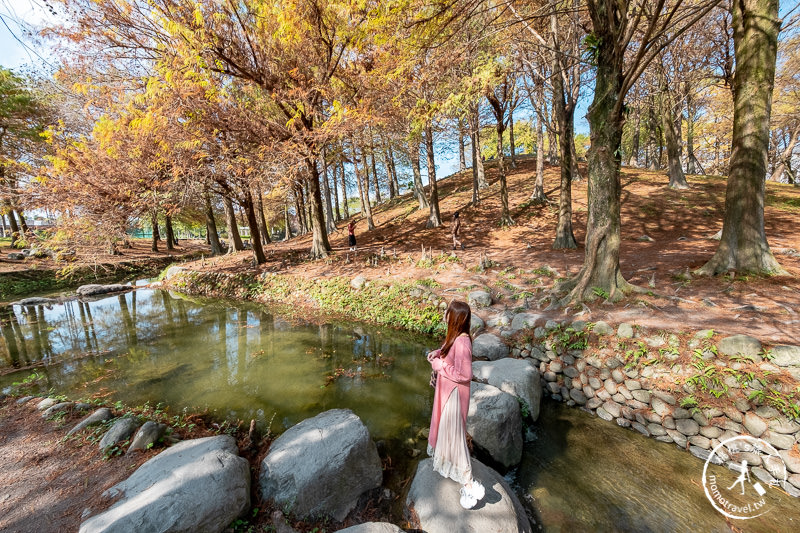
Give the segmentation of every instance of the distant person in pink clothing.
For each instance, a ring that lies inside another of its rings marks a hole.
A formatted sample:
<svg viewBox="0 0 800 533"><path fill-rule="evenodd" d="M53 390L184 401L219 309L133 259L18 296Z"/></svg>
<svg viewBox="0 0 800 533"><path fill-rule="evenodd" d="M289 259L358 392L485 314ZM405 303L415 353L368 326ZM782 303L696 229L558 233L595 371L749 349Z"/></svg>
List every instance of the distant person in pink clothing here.
<svg viewBox="0 0 800 533"><path fill-rule="evenodd" d="M466 436L466 422L470 396L470 383L472 376L472 340L470 335L471 313L470 307L463 301L452 301L445 313L447 328L445 342L440 349L428 353L427 357L433 369L437 374L432 416L429 435L428 454L432 456L434 470L443 476L454 480L462 485L460 503L464 509L470 509L485 496L485 488L472 477L471 461Z"/></svg>

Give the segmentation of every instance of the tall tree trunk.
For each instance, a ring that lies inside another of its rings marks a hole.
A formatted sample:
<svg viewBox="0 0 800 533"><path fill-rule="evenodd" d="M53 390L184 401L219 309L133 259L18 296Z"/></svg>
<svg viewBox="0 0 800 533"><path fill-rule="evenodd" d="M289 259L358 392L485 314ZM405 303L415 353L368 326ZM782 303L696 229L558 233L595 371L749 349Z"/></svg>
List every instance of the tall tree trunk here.
<svg viewBox="0 0 800 533"><path fill-rule="evenodd" d="M511 168L516 168L516 147L514 131L513 106L509 111L509 133L510 155L510 164Z"/></svg>
<svg viewBox="0 0 800 533"><path fill-rule="evenodd" d="M313 224L312 207L313 201L310 189L310 184L307 179L303 181L304 205L304 212L306 223L306 232L313 232Z"/></svg>
<svg viewBox="0 0 800 533"><path fill-rule="evenodd" d="M299 184L295 184L294 189L295 204L297 215L299 227L299 234L305 234L307 231L306 220L305 222L306 213L304 205L303 194L303 187Z"/></svg>
<svg viewBox="0 0 800 533"><path fill-rule="evenodd" d="M393 174L394 170L393 167L393 163L391 160L391 151L389 146L383 138L381 138L382 151L384 164L386 169L390 200L393 200L397 196L398 192L396 185L396 180Z"/></svg>
<svg viewBox="0 0 800 533"><path fill-rule="evenodd" d="M442 223L439 209L438 188L435 165L434 152L434 144L432 127L429 121L425 128L425 139L427 162L427 169L430 189L429 208L429 217L425 227L430 228L440 227Z"/></svg>
<svg viewBox="0 0 800 533"><path fill-rule="evenodd" d="M608 19L614 17L615 3L609 0L604 0L590 4L589 10L598 44L596 51L597 63L594 96L587 115L590 126L591 146L588 152L588 216L584 263L577 276L561 284L559 288L571 289L570 293L562 302L572 302L595 298L595 290L603 291L610 300L616 300L633 288L621 275L619 259L621 238L620 225L620 207L621 191L619 150L621 144L623 119L620 99L623 64L623 54L616 48L614 29L607 25Z"/></svg>
<svg viewBox="0 0 800 533"><path fill-rule="evenodd" d="M331 250L325 225L320 187L320 178L316 163L316 158L309 157L305 160L309 171L309 178L308 183L310 196L309 201L311 209L312 239L311 257L315 259L319 258L326 257Z"/></svg>
<svg viewBox="0 0 800 533"><path fill-rule="evenodd" d="M172 223L171 215L165 213L165 224L166 240L166 244L167 250L171 251L174 250L175 245L174 232L173 228Z"/></svg>
<svg viewBox="0 0 800 533"><path fill-rule="evenodd" d="M256 191L257 212L259 225L259 229L261 233L261 239L263 244L270 244L271 240L269 228L269 224L267 222L264 210L263 197L262 191L260 189Z"/></svg>
<svg viewBox="0 0 800 533"><path fill-rule="evenodd" d="M681 148L680 145L680 135L676 128L680 126L681 118L681 113L676 111L676 107L672 101L672 96L668 87L666 78L660 72L661 80L661 99L660 97L662 123L667 151L669 187L675 189L688 189L689 185L686 181L680 157Z"/></svg>
<svg viewBox="0 0 800 533"><path fill-rule="evenodd" d="M205 205L206 224L208 241L211 247L211 251L212 255L221 255L223 252L217 228L209 193L206 188L203 193Z"/></svg>
<svg viewBox="0 0 800 533"><path fill-rule="evenodd" d="M223 198L223 204L226 217L227 230L228 234L228 253L231 253L235 251L240 251L244 249L243 243L238 230L238 224L236 220L233 203L229 196L225 195Z"/></svg>
<svg viewBox="0 0 800 533"><path fill-rule="evenodd" d="M472 148L476 154L476 165L478 189L488 188L489 184L486 179L483 158L481 153L480 130L480 105L476 104L473 109L472 114Z"/></svg>
<svg viewBox="0 0 800 533"><path fill-rule="evenodd" d="M377 171L377 169L373 139L370 128L370 139L369 143L370 153L371 169L375 187L376 205L382 203L380 192L380 188L379 177ZM366 171L366 164L365 169Z"/></svg>
<svg viewBox="0 0 800 533"><path fill-rule="evenodd" d="M500 183L501 212L500 223L503 226L509 226L515 224L511 217L509 205L507 184L504 152L503 147L503 135L504 129L502 117L501 117L496 127L497 135L498 167Z"/></svg>
<svg viewBox="0 0 800 533"><path fill-rule="evenodd" d="M340 165L342 186L343 206L344 216L346 219L350 219L349 206L349 202L347 194L347 190L346 177L345 171L344 162L341 162Z"/></svg>
<svg viewBox="0 0 800 533"><path fill-rule="evenodd" d="M661 165L660 158L659 144L658 123L655 110L656 106L654 101L651 97L648 113L648 149L649 159L648 170L659 170Z"/></svg>
<svg viewBox="0 0 800 533"><path fill-rule="evenodd" d="M336 231L336 226L332 206L331 190L330 189L328 179L328 166L326 158L326 151L323 149L321 157L322 165L322 173L321 180L325 197L326 232L329 234Z"/></svg>
<svg viewBox="0 0 800 533"><path fill-rule="evenodd" d="M729 178L727 183L724 220L720 243L715 254L697 273L715 275L729 270L771 273L785 273L772 254L765 235L764 214L765 181L769 144L769 127L777 52L777 40L780 24L777 0L738 0L733 2L732 15L736 68L733 81L734 109Z"/></svg>
<svg viewBox="0 0 800 533"><path fill-rule="evenodd" d="M796 126L788 141L786 146L779 157L778 162L770 178L771 181L779 182L783 174L787 169L787 164L791 159L795 147L800 140L800 121ZM789 180L790 184L793 180Z"/></svg>
<svg viewBox="0 0 800 533"><path fill-rule="evenodd" d="M459 158L459 172L466 170L465 150L464 143L465 145L464 134L464 122L462 118L458 118L458 136Z"/></svg>
<svg viewBox="0 0 800 533"><path fill-rule="evenodd" d="M358 165L356 147L354 143L353 148L353 163L361 204L361 211L362 217L366 218L368 226L368 230L373 230L375 227L371 211L371 206L369 200L369 185L367 177L362 178ZM362 160L364 164L364 169L367 170L367 160L366 156L362 151Z"/></svg>
<svg viewBox="0 0 800 533"><path fill-rule="evenodd" d="M691 175L697 174L696 164L695 166L696 158L694 151L694 133L695 111L691 88L688 80L686 83L686 104L687 116L686 120L687 126L686 144L687 152L687 173Z"/></svg>
<svg viewBox="0 0 800 533"><path fill-rule="evenodd" d="M627 166L637 168L640 166L639 158L640 144L640 120L641 112L638 106L635 110L635 119L632 123L633 127L632 136L632 142L631 151L628 159Z"/></svg>
<svg viewBox="0 0 800 533"><path fill-rule="evenodd" d="M253 252L257 264L262 264L266 262L266 258L262 243L260 230L253 197L249 188L245 188L244 195L243 207L246 217L247 224L250 230L251 242Z"/></svg>
<svg viewBox="0 0 800 533"><path fill-rule="evenodd" d="M388 159L391 170L392 179L394 183L394 187L397 195L401 194L400 193L400 187L399 180L394 157L392 148L391 143L387 143Z"/></svg>
<svg viewBox="0 0 800 533"><path fill-rule="evenodd" d="M158 232L158 223L157 214L154 209L151 213L152 237L151 246L151 252L158 252L158 243L159 239Z"/></svg>
<svg viewBox="0 0 800 533"><path fill-rule="evenodd" d="M553 245L553 249L573 249L578 247L574 236L572 222L571 187L573 175L573 127L574 105L567 104L563 74L563 64L558 50L555 51L554 72L552 77L554 101L553 105L558 127L558 136L560 143L560 184L559 213L555 239ZM555 15L551 16L553 26L555 26Z"/></svg>
<svg viewBox="0 0 800 533"><path fill-rule="evenodd" d="M414 195L417 197L419 204L418 210L422 210L427 209L429 205L424 189L421 176L420 159L420 140L416 135L412 134L408 142L408 151L412 169L414 184Z"/></svg>
<svg viewBox="0 0 800 533"><path fill-rule="evenodd" d="M292 238L292 234L291 230L289 214L288 207L288 199L284 203L284 227L285 225L284 241L287 241Z"/></svg>
<svg viewBox="0 0 800 533"><path fill-rule="evenodd" d="M480 187L479 174L479 164L481 170L483 169L478 147L476 128L475 124L470 120L470 133L469 135L471 143L472 175L473 179L472 196L472 205L475 206L479 205L480 201L479 191Z"/></svg>
<svg viewBox="0 0 800 533"><path fill-rule="evenodd" d="M332 189L334 197L335 216L335 220L338 222L342 220L339 201L338 182L337 178L339 166L338 164L333 165L332 180Z"/></svg>
<svg viewBox="0 0 800 533"><path fill-rule="evenodd" d="M541 114L537 113L536 120L536 178L534 190L530 198L533 202L542 203L547 202L547 198L544 192L543 185L544 159L544 128Z"/></svg>

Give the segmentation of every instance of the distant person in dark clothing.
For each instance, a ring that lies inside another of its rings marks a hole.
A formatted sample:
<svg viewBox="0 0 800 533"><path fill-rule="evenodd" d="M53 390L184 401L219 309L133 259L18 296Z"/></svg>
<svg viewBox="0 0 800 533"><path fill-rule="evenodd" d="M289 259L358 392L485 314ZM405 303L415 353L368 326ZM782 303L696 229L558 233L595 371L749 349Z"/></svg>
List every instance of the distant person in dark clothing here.
<svg viewBox="0 0 800 533"><path fill-rule="evenodd" d="M348 237L349 241L350 251L356 251L356 238L354 233L355 227L357 220L351 220L348 225Z"/></svg>
<svg viewBox="0 0 800 533"><path fill-rule="evenodd" d="M458 211L456 211L453 216L453 220L451 230L453 241L453 250L457 250L456 249L458 245L463 251L464 247L459 239L460 227L461 229L460 215Z"/></svg>

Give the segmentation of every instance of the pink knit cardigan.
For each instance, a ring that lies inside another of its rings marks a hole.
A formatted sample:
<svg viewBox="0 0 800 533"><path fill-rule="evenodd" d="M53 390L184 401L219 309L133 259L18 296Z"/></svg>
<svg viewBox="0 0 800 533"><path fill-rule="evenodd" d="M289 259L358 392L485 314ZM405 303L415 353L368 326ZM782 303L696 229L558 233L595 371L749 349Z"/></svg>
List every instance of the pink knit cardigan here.
<svg viewBox="0 0 800 533"><path fill-rule="evenodd" d="M433 352L433 356L431 364L434 370L438 371L429 436L429 445L435 449L437 440L440 418L446 402L454 388L458 388L458 398L460 402L461 416L466 431L466 422L470 398L470 382L472 378L472 342L468 335L458 336L444 359L439 357L440 349Z"/></svg>

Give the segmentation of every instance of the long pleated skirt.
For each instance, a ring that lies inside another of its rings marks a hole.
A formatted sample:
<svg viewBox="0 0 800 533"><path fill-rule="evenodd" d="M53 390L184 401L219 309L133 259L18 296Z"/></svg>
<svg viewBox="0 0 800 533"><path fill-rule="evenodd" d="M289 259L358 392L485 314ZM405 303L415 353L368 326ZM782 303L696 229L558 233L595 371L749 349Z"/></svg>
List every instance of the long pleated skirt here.
<svg viewBox="0 0 800 533"><path fill-rule="evenodd" d="M440 417L437 442L435 449L429 445L427 450L428 454L433 457L433 469L444 477L452 479L461 484L466 484L472 480L471 463L466 436L466 429L462 419L458 389L454 388L450 394Z"/></svg>

